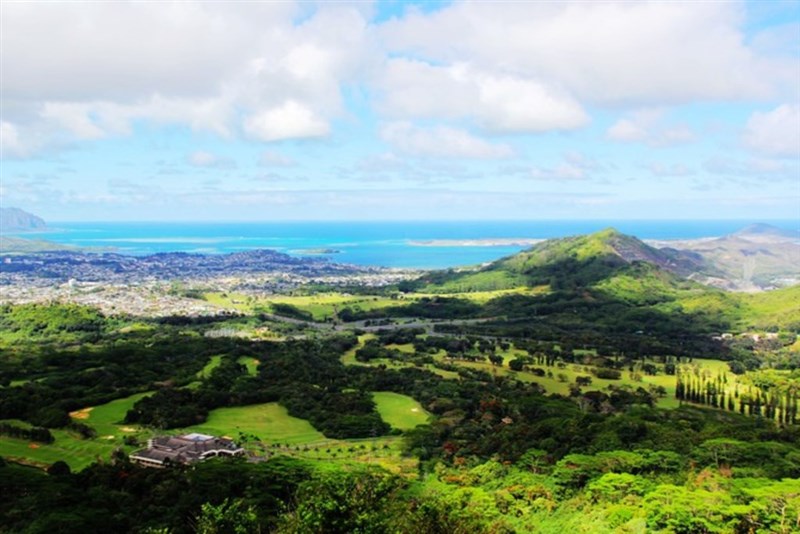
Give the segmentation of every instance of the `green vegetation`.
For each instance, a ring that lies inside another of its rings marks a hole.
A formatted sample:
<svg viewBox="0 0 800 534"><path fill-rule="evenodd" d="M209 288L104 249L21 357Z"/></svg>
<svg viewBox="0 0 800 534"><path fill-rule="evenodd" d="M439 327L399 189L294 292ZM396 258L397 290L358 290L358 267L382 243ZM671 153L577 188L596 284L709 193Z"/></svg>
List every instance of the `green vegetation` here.
<svg viewBox="0 0 800 534"><path fill-rule="evenodd" d="M265 298L207 293L203 298L239 308L247 317L138 319L108 318L88 308L65 305L4 306L0 315L0 532L215 532L570 532L743 533L800 531L800 428L797 424L800 365L797 287L760 295L736 295L702 287L662 270L659 262L679 262L614 231L551 242L478 271L436 273L371 295L328 290ZM250 459L219 459L157 471L129 464L126 455L154 434L191 432L229 436L246 447ZM250 334L264 329L277 334L269 339ZM282 324L271 321L272 313L286 316ZM337 324L304 324L310 320Z"/></svg>
<svg viewBox="0 0 800 534"><path fill-rule="evenodd" d="M324 436L313 427L308 421L290 416L285 408L276 403L266 403L239 407L221 408L211 411L207 419L204 423L183 429L181 432L197 432L220 436L227 436L235 438L242 434L253 436L259 441L267 443L306 444L324 441Z"/></svg>
<svg viewBox="0 0 800 534"><path fill-rule="evenodd" d="M80 409L69 414L73 420L89 425L95 430L96 435L108 440L112 436L117 438L128 433L133 429L125 429L124 424L125 414L141 399L152 394L152 392L144 392L127 397L111 401L102 405Z"/></svg>
<svg viewBox="0 0 800 534"><path fill-rule="evenodd" d="M429 415L419 403L411 397L391 392L374 392L373 397L376 404L376 408L382 419L392 427L401 430L408 430L427 423L429 419Z"/></svg>
<svg viewBox="0 0 800 534"><path fill-rule="evenodd" d="M741 315L741 324L744 330L761 330L771 331L786 330L800 333L800 285L754 294L743 295L741 299L745 310Z"/></svg>
<svg viewBox="0 0 800 534"><path fill-rule="evenodd" d="M249 375L252 376L256 376L258 372L258 366L260 365L260 361L255 358L242 356L237 361L238 363L245 366Z"/></svg>

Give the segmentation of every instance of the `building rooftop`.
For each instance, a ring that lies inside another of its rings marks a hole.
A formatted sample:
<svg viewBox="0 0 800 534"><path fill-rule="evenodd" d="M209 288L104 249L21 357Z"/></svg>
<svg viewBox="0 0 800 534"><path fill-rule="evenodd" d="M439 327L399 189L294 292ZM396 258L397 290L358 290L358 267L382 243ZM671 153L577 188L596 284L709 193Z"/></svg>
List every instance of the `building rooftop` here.
<svg viewBox="0 0 800 534"><path fill-rule="evenodd" d="M244 454L244 449L240 447L230 439L195 433L176 436L159 436L149 440L147 448L137 451L129 456L132 461L145 465L161 467L170 464L191 464L211 457L222 456L239 456Z"/></svg>

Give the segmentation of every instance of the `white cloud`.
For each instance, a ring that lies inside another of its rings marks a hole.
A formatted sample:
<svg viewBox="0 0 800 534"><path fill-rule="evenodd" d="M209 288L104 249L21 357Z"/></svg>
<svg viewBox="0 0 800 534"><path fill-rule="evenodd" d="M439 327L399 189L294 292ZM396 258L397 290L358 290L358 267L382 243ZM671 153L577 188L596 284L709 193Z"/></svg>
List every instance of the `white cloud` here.
<svg viewBox="0 0 800 534"><path fill-rule="evenodd" d="M587 173L585 169L569 163L564 163L552 168L537 166L530 169L530 177L540 180L583 180L587 178Z"/></svg>
<svg viewBox="0 0 800 534"><path fill-rule="evenodd" d="M756 151L773 156L784 157L800 157L800 105L794 105L784 104L768 112L755 112L748 121L743 136L743 140L748 147Z"/></svg>
<svg viewBox="0 0 800 534"><path fill-rule="evenodd" d="M14 124L4 121L0 121L0 153L2 153L3 157L13 157L24 156L27 152L26 148L22 145L17 128Z"/></svg>
<svg viewBox="0 0 800 534"><path fill-rule="evenodd" d="M706 171L713 174L728 176L736 176L756 178L791 179L796 180L800 170L796 163L790 163L786 160L755 158L743 161L738 159L717 156L707 160L703 166Z"/></svg>
<svg viewBox="0 0 800 534"><path fill-rule="evenodd" d="M630 113L629 117L621 118L606 130L606 137L611 140L621 142L633 142L644 143L653 147L661 147L687 143L695 140L695 135L687 125L678 123L667 123L664 119L665 114L663 110L657 109L643 109Z"/></svg>
<svg viewBox="0 0 800 534"><path fill-rule="evenodd" d="M374 106L385 120L458 120L474 131L517 133L578 130L589 122L588 110L596 107L639 108L704 101L737 100L798 94L797 57L778 53L791 38L793 26L761 34L748 43L742 32L744 8L733 2L459 2L427 14L410 9L405 16L382 23L369 22L371 8L343 3L239 2L232 5L212 2L114 2L52 3L18 2L4 4L0 52L4 73L0 86L6 122L14 125L14 151L22 155L48 145L131 134L134 123L177 124L231 138L244 135L263 141L328 136L333 130L333 122ZM694 136L685 125L659 124L656 134L646 125L627 115L607 133L609 138L644 142L656 146L685 142ZM345 92L364 107L348 110Z"/></svg>
<svg viewBox="0 0 800 534"><path fill-rule="evenodd" d="M620 119L610 127L606 133L607 137L612 140L624 142L634 142L645 141L648 137L648 132L634 121L629 119Z"/></svg>
<svg viewBox="0 0 800 534"><path fill-rule="evenodd" d="M489 130L505 132L537 132L553 130L570 130L584 126L588 121L588 116L577 101L568 95L535 79L499 73L478 70L465 63L459 63L444 67L435 66L424 62L405 59L393 59L388 62L380 82L382 93L381 109L392 116L401 117L472 118L481 126Z"/></svg>
<svg viewBox="0 0 800 534"><path fill-rule="evenodd" d="M40 114L41 118L47 121L51 121L59 125L71 133L79 139L98 139L106 136L106 130L97 124L96 120L92 118L87 106L81 104L67 103L46 102Z"/></svg>
<svg viewBox="0 0 800 534"><path fill-rule="evenodd" d="M694 174L694 170L683 164L675 163L669 164L657 162L651 162L644 166L655 176L660 177L682 177L692 175Z"/></svg>
<svg viewBox="0 0 800 534"><path fill-rule="evenodd" d="M248 118L244 124L245 131L254 138L267 142L287 139L316 137L327 136L330 132L330 128L327 122L315 115L313 111L302 104L293 100L288 100L283 105L256 113Z"/></svg>
<svg viewBox="0 0 800 534"><path fill-rule="evenodd" d="M225 157L221 157L208 151L195 151L187 156L186 161L189 165L200 168L230 169L236 167L236 163L232 159Z"/></svg>
<svg viewBox="0 0 800 534"><path fill-rule="evenodd" d="M360 6L324 4L313 10L287 2L271 3L240 3L230 6L205 2L97 4L92 2L72 5L12 4L4 6L1 49L4 74L0 88L6 117L12 116L32 127L20 129L21 143L30 129L42 132L49 142L100 138L131 133L133 121L179 124L229 137L244 131L262 140L325 135L330 131L330 120L344 114L341 87L364 77L381 56L378 48L371 43L371 31ZM294 21L302 9L304 20L299 24Z"/></svg>
<svg viewBox="0 0 800 534"><path fill-rule="evenodd" d="M576 0L561 2L531 2L509 3L460 2L431 13L417 12L384 25L382 35L391 51L448 67L468 59L475 70L509 74L540 81L561 88L580 101L608 105L646 105L691 102L701 100L737 99L768 96L776 92L775 82L796 71L797 61L791 60L777 61L760 57L745 45L740 27L744 15L743 6L732 2L590 2Z"/></svg>
<svg viewBox="0 0 800 534"><path fill-rule="evenodd" d="M508 168L505 172L516 174L521 174L530 178L541 180L566 181L579 180L585 180L591 178L594 173L605 171L607 166L595 159L577 151L571 151L564 154L560 163L554 166L535 166L531 167L517 166Z"/></svg>
<svg viewBox="0 0 800 534"><path fill-rule="evenodd" d="M417 127L409 122L392 122L382 128L380 134L382 139L404 153L416 156L450 157L476 159L484 159L505 158L513 155L513 150L508 145L500 144L494 144L474 136L464 130L442 126L426 129Z"/></svg>
<svg viewBox="0 0 800 534"><path fill-rule="evenodd" d="M88 2L76 4L9 3L3 7L2 63L5 69L1 90L7 99L63 100L76 101L93 100L134 101L157 92L165 95L194 97L218 95L220 80L226 80L235 75L249 58L258 53L260 41L259 32L265 27L290 24L294 6L284 3L265 3L229 6L207 2L155 3L120 2Z"/></svg>
<svg viewBox="0 0 800 534"><path fill-rule="evenodd" d="M259 155L258 164L263 167L291 167L297 165L297 162L291 158L284 155L279 152L271 150L266 150Z"/></svg>

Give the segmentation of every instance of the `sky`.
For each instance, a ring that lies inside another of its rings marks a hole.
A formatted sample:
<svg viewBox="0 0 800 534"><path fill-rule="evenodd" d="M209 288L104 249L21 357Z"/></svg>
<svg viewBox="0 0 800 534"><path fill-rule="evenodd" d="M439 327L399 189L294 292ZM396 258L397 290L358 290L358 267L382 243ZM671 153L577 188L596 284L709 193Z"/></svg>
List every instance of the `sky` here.
<svg viewBox="0 0 800 534"><path fill-rule="evenodd" d="M47 2L2 0L0 14L0 206L22 208L54 221L683 219L800 220L800 1L332 2L99 2Z"/></svg>

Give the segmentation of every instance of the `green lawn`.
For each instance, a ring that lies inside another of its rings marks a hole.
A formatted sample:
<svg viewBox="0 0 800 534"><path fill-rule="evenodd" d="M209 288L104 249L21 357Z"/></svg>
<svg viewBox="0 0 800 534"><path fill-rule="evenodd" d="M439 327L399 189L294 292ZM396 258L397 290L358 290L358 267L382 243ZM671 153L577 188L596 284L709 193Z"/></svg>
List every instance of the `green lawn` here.
<svg viewBox="0 0 800 534"><path fill-rule="evenodd" d="M387 297L355 295L333 292L308 295L277 295L266 297L255 297L237 294L206 293L205 297L207 301L219 306L236 309L243 312L252 313L258 308L269 309L271 303L288 304L311 314L314 320L323 321L333 317L335 311L348 307L352 309L365 311L385 307L400 305L403 301L395 300Z"/></svg>
<svg viewBox="0 0 800 534"><path fill-rule="evenodd" d="M137 401L144 397L152 394L152 392L144 392L120 399L115 400L105 404L77 411L70 414L75 420L87 424L95 429L99 438L107 438L112 435L116 438L126 434L122 429L124 426L123 421L128 410L130 410Z"/></svg>
<svg viewBox="0 0 800 534"><path fill-rule="evenodd" d="M425 424L429 421L430 415L417 401L408 396L391 392L374 392L373 397L377 409L383 420L394 428L401 430L406 430L414 428L419 425Z"/></svg>
<svg viewBox="0 0 800 534"><path fill-rule="evenodd" d="M369 362L370 363L360 362L355 359L355 353L363 346L365 342L376 337L374 334L366 334L359 337L359 344L345 353L341 358L341 362L345 365L352 365L371 366L386 365L388 368L399 369L410 367L415 367L412 363L386 359L376 359ZM457 379L459 375L456 372L440 369L430 364L424 364L421 368L438 375L446 379ZM409 344L402 345L388 345L403 352L413 352L413 346Z"/></svg>
<svg viewBox="0 0 800 534"><path fill-rule="evenodd" d="M326 440L323 434L317 431L308 421L290 416L284 407L276 403L263 404L216 409L211 411L206 422L177 431L171 433L196 432L220 436L226 436L236 439L240 433L257 436L260 441L267 442L298 444L303 444Z"/></svg>
<svg viewBox="0 0 800 534"><path fill-rule="evenodd" d="M197 373L197 378L208 378L213 370L221 364L222 359L222 355L216 355L212 356L208 363L206 364L202 370Z"/></svg>
<svg viewBox="0 0 800 534"><path fill-rule="evenodd" d="M254 376L257 375L258 369L259 364L260 366L260 361L252 357L246 357L242 356L236 361L240 364L245 365L250 376Z"/></svg>
<svg viewBox="0 0 800 534"><path fill-rule="evenodd" d="M401 306L422 298L440 296L443 290L439 288L435 291L410 294L397 298L378 296L352 295L335 292L306 295L276 295L265 297L257 297L240 294L224 294L215 292L203 294L207 301L218 306L235 309L247 313L252 313L258 309L269 309L271 304L288 304L309 313L315 321L324 321L333 317L335 312L344 308L349 308L355 311L367 311L388 307ZM510 294L524 294L529 295L546 293L549 289L545 286L533 288L517 287L475 291L463 291L468 288L451 287L446 290L447 297L465 299L478 303L484 303L494 298Z"/></svg>
<svg viewBox="0 0 800 534"><path fill-rule="evenodd" d="M109 402L105 404L76 411L71 413L74 420L92 426L98 435L92 439L83 439L78 433L68 430L54 429L50 431L56 440L50 444L33 443L28 441L4 437L0 438L0 455L27 463L38 465L50 464L58 460L63 460L74 470L80 469L96 460L108 461L114 449L120 447L129 452L134 449L124 445L123 440L126 435L136 435L141 441L143 434L149 434L138 426L127 426L122 423L126 413L137 401L152 392L145 392ZM31 425L21 421L9 421L16 425L26 427Z"/></svg>
<svg viewBox="0 0 800 534"><path fill-rule="evenodd" d="M59 460L63 460L74 470L79 470L95 461L109 461L113 450L120 444L113 440L92 439L88 440L81 439L76 433L61 430L50 430L56 441L50 444L41 444L18 439L10 438L4 436L0 438L0 456L24 463L43 466L51 464Z"/></svg>

